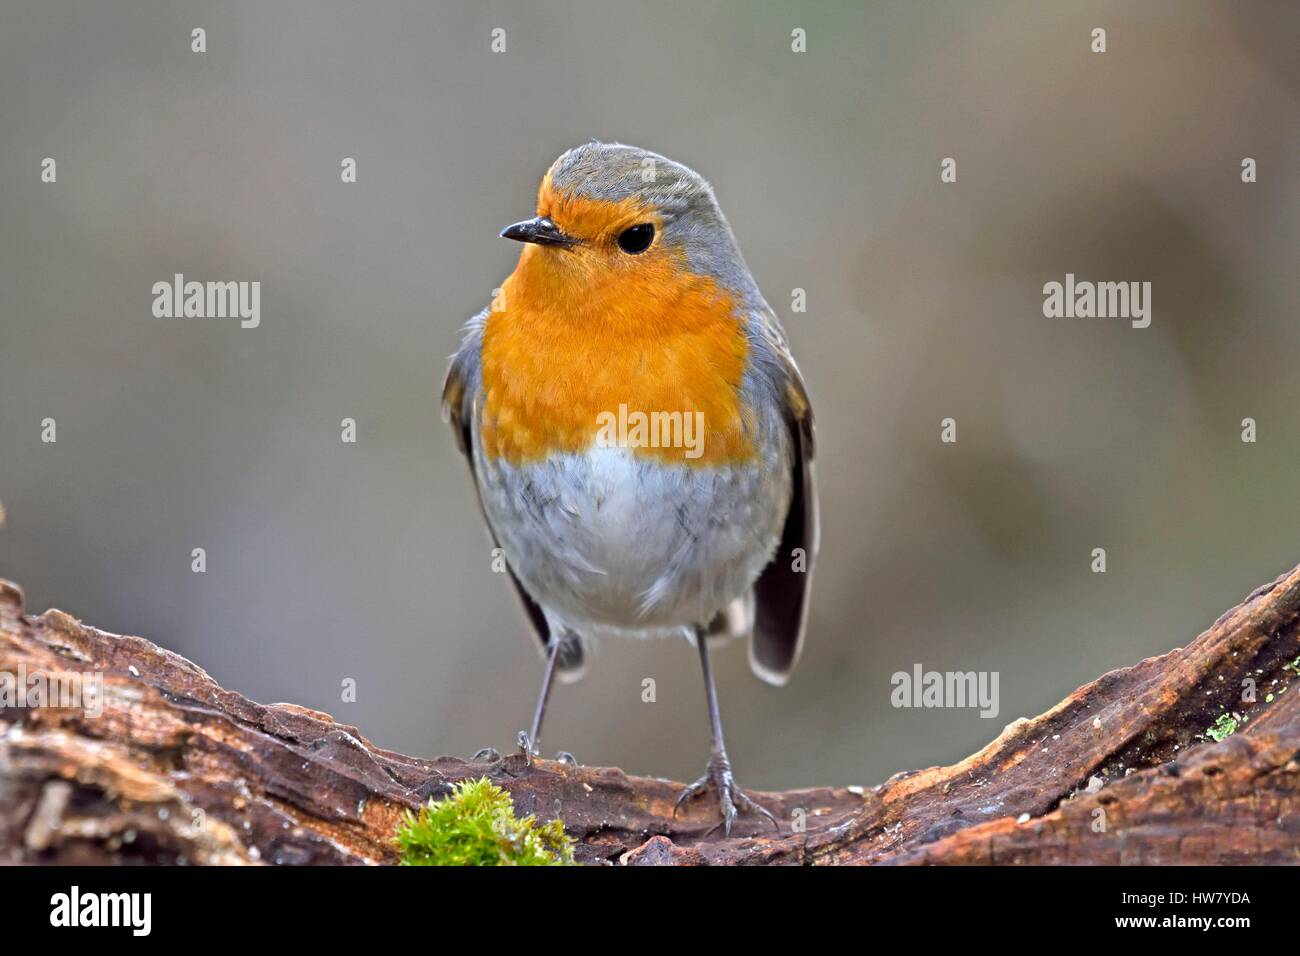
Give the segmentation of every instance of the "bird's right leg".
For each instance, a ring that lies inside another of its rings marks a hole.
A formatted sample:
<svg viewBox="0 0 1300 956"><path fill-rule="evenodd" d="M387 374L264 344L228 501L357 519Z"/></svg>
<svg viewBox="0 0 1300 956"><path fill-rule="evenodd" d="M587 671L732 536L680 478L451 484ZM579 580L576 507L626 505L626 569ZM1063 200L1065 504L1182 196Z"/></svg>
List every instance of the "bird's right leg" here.
<svg viewBox="0 0 1300 956"><path fill-rule="evenodd" d="M531 727L526 735L521 732L519 742L525 753L535 755L539 752L542 723L555 677L557 661L566 635L562 632L551 636L543 682L537 702Z"/></svg>
<svg viewBox="0 0 1300 956"><path fill-rule="evenodd" d="M564 632L552 635L548 648L547 661L542 685L534 713L531 730L518 733L518 745L526 757L530 758L538 753L542 723L555 677L558 659L566 637ZM495 760L501 756L494 748L485 748L475 753L472 760Z"/></svg>

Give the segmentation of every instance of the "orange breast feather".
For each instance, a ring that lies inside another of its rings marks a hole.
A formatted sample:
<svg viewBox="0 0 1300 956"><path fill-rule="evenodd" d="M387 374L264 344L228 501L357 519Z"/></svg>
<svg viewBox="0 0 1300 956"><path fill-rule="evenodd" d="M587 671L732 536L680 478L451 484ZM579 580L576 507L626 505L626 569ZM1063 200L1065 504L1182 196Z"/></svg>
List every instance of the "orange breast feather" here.
<svg viewBox="0 0 1300 956"><path fill-rule="evenodd" d="M578 252L527 245L485 325L482 346L484 397L482 436L485 455L518 464L538 460L556 452L581 452L615 435L637 454L694 466L733 463L753 458L752 417L741 401L740 388L747 361L748 342L732 296L711 278L689 272L680 251L656 248L639 257L621 257L596 249ZM697 447L657 440L668 436L672 413L680 413L678 428L699 428ZM637 422L650 420L649 432L636 432Z"/></svg>

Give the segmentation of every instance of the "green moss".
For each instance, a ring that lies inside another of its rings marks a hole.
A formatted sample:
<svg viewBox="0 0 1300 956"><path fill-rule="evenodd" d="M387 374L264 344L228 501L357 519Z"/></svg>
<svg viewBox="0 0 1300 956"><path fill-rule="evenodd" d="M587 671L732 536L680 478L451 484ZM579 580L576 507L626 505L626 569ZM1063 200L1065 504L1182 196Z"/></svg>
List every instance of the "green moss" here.
<svg viewBox="0 0 1300 956"><path fill-rule="evenodd" d="M1239 716L1234 713L1223 713L1216 720L1215 724L1206 731L1205 735L1216 742L1220 742L1237 731Z"/></svg>
<svg viewBox="0 0 1300 956"><path fill-rule="evenodd" d="M540 826L533 815L517 820L510 795L484 777L455 784L452 796L440 801L431 800L416 813L408 812L394 834L402 865L417 866L537 866L574 865L573 840L566 835L559 819Z"/></svg>

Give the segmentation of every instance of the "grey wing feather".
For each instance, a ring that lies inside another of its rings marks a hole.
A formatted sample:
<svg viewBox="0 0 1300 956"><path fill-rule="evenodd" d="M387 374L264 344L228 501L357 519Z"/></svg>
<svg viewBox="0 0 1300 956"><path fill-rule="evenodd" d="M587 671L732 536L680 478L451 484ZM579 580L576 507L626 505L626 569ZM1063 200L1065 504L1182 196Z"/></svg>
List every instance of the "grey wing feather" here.
<svg viewBox="0 0 1300 956"><path fill-rule="evenodd" d="M467 463L483 517L495 546L500 546L484 507L475 468L473 433L481 390L480 352L483 326L488 313L485 309L466 324L464 342L451 360L442 391L442 414L452 427L457 444ZM550 628L544 612L523 587L513 571L507 564L509 576L533 629L545 651L550 641ZM557 663L562 672L580 672L583 666L583 650L579 641L566 633Z"/></svg>
<svg viewBox="0 0 1300 956"><path fill-rule="evenodd" d="M751 333L769 369L791 444L792 493L791 500L778 549L753 586L754 620L749 655L751 670L764 681L779 686L786 683L800 656L808 613L812 569L819 538L818 515L813 469L814 447L814 425L812 407L802 378L788 348L783 332L773 316L760 316L752 325Z"/></svg>

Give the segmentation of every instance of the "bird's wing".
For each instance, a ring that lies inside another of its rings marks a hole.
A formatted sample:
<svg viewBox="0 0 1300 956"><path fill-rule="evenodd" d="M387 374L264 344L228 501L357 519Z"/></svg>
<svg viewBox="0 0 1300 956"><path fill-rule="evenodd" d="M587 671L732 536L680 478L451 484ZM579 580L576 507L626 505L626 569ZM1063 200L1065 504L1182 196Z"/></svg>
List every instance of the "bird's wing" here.
<svg viewBox="0 0 1300 956"><path fill-rule="evenodd" d="M466 324L464 342L451 360L442 391L442 417L451 425L456 442L467 463L483 517L495 546L500 547L483 503L475 468L473 433L477 425L482 390L480 361L482 333L487 314L485 309ZM550 639L550 628L543 610L526 591L507 562L508 574L544 651ZM573 674L580 671L583 665L582 646L577 640L564 635L565 641L557 663L561 670Z"/></svg>
<svg viewBox="0 0 1300 956"><path fill-rule="evenodd" d="M812 570L819 537L817 505L813 469L814 445L813 413L807 390L775 317L766 316L756 323L756 345L761 348L774 392L791 443L792 495L779 547L754 585L754 626L748 655L753 673L769 683L780 686L787 681L799 657L807 620Z"/></svg>

